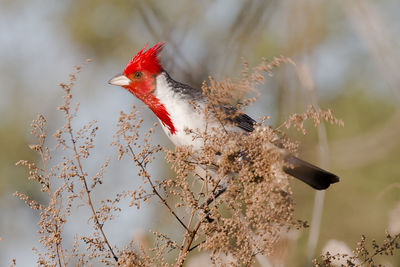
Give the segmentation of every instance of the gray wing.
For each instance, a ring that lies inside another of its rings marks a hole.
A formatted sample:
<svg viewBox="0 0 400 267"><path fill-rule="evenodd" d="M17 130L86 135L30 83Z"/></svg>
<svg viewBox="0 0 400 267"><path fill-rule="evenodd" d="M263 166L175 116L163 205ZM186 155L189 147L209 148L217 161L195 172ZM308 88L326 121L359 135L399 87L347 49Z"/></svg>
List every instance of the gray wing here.
<svg viewBox="0 0 400 267"><path fill-rule="evenodd" d="M238 127L246 131L246 132L250 132L254 131L254 126L256 122L256 121L249 116L243 113L239 113L237 116L237 109L231 106L221 106L220 108L229 116L228 120L233 123Z"/></svg>
<svg viewBox="0 0 400 267"><path fill-rule="evenodd" d="M256 121L249 116L245 114L241 114L233 118L233 122L240 128L248 132L250 132L254 131L254 126L256 122Z"/></svg>

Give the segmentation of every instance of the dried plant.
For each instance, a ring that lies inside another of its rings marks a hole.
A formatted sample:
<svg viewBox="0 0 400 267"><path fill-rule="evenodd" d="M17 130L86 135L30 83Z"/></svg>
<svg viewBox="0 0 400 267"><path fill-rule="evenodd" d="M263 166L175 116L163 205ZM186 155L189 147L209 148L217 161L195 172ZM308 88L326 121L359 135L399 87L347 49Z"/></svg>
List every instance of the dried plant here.
<svg viewBox="0 0 400 267"><path fill-rule="evenodd" d="M93 143L97 130L96 121L90 122L77 131L72 128L72 119L77 116L79 104L72 108L71 103L72 96L71 91L77 76L81 68L77 65L76 72L71 74L69 84L61 83L60 87L64 90L64 104L57 109L64 113L65 124L53 134L58 144L53 150L46 146L47 135L45 127L47 122L41 114L32 124L32 134L39 140L38 144L30 145L31 149L38 152L41 158L41 165L21 160L16 164L28 166L29 172L28 179L33 180L41 184L41 191L48 194L48 202L42 205L19 192L14 194L24 201L31 208L40 211L39 232L41 236L40 241L46 250L43 254L34 248L38 256L38 265L47 266L66 266L71 258L75 258L81 265L86 265L88 259L99 258L106 263L110 263L112 259L118 259L103 230L103 226L106 220L110 219L110 210L106 208L106 204L102 202L102 208L96 209L92 199L92 190L100 183L108 163L101 166L99 172L91 178L84 168L84 161L89 158L90 150L94 147ZM93 232L91 236L78 236L87 246L87 255L78 255L77 239L71 250L64 249L62 234L64 226L73 209L75 202L86 205L90 208L91 214L89 218L92 224ZM52 158L56 151L61 150L62 154L59 159ZM56 162L53 166L49 166L52 162Z"/></svg>
<svg viewBox="0 0 400 267"><path fill-rule="evenodd" d="M342 124L330 112L310 108L303 114L293 115L276 130L266 124L267 118L262 119L256 126L256 130L248 134L240 134L229 131L217 132L210 122L209 131L195 133L195 138L203 142L204 150L194 152L192 147L181 147L171 150L162 147L152 139L155 125L143 133L141 114L135 106L128 112L121 111L112 145L118 149L120 158L129 157L138 170L137 174L142 180L143 184L137 188L129 188L115 195L114 199L104 199L95 204L93 197L96 187L101 185L109 161L103 164L95 175L89 175L85 168L85 163L92 156L91 151L98 127L96 121L90 122L78 130L73 129L72 121L77 115L79 105L71 107L72 96L71 90L81 67L77 67L68 84L59 84L64 91L64 104L58 108L64 113L65 125L54 134L57 144L54 149L47 148L46 119L41 115L32 124L32 132L40 142L30 147L41 155L41 166L25 161L17 163L29 167L29 177L42 185L42 192L47 193L48 203L41 204L20 193L15 193L32 209L40 210L41 218L39 222L42 246L47 250L43 253L36 250L39 266L65 266L73 261L79 266L90 264L95 259L107 265L136 266L182 266L190 252L196 249L210 252L213 263L223 265L248 266L254 263L256 255L269 255L282 232L291 228L307 227L307 223L293 217L294 207L287 175L280 170L284 164L279 150L285 148L295 152L297 145L284 136L281 128L294 126L305 134L303 122L311 117L316 125L323 120L333 123ZM177 228L182 230L183 235L175 239L167 233L151 230L155 238L154 246L146 249L132 240L128 246L119 247L110 243L102 227L122 210L117 205L123 199L129 199L130 205L140 209L143 203L156 198L175 219ZM207 118L216 117L226 130L235 117L244 107L255 102L258 96L242 100L245 93L256 91L256 86L264 81L263 72L270 74L273 68L291 60L281 57L269 62L265 61L251 71L245 62L242 78L218 82L211 78L209 83L203 83L203 94L210 99L209 104L197 111L205 113ZM90 235L76 234L73 245L67 246L63 240L62 233L75 205L83 205L90 211L89 220L93 230ZM165 157L177 174L173 177L153 177L149 170L157 164L154 160L157 153L165 153ZM226 108L234 103L234 108ZM55 153L59 158L52 158Z"/></svg>
<svg viewBox="0 0 400 267"><path fill-rule="evenodd" d="M332 255L328 252L312 262L318 267L335 266L339 266L335 262L341 262L345 261L347 264L340 264L340 266L384 266L376 263L376 257L380 255L393 256L396 250L400 250L400 234L392 235L387 232L385 238L382 243L383 244L378 244L377 241L373 240L368 244L367 239L363 234L360 241L357 245L356 249L353 251L353 255L343 254L338 254Z"/></svg>

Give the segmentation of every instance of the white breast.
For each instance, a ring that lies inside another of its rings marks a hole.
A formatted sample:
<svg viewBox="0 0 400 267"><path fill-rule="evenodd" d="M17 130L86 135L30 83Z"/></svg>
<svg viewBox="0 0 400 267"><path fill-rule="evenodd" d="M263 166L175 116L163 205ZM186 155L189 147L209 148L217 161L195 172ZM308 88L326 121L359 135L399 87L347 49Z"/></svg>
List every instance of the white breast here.
<svg viewBox="0 0 400 267"><path fill-rule="evenodd" d="M165 75L161 74L156 78L157 88L154 93L155 95L165 107L169 114L176 131L176 133L172 135L167 127L160 123L164 131L172 142L177 146L186 145L193 145L194 149L200 149L203 143L201 139L194 139L193 134L187 133L186 129L203 132L205 130L206 126L204 115L195 110L193 106L189 103L187 99L183 99L177 93L170 89L167 81Z"/></svg>

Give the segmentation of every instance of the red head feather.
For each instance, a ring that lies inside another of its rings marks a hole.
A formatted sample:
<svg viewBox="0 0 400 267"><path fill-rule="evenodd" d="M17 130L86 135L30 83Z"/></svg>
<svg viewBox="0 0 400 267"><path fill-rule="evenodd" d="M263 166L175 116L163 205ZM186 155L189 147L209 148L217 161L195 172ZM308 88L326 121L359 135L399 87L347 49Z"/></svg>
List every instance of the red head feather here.
<svg viewBox="0 0 400 267"><path fill-rule="evenodd" d="M124 71L124 75L130 79L131 81L128 86L123 86L146 104L149 106L149 107L161 121L163 125L167 127L171 134L175 134L176 130L171 120L170 115L163 104L152 93L155 88L155 76L161 73L162 67L158 58L158 54L162 51L165 42L159 42L151 48L144 52L147 44L135 55L127 65ZM140 76L135 77L135 73L140 72Z"/></svg>
<svg viewBox="0 0 400 267"><path fill-rule="evenodd" d="M165 42L159 42L151 48L144 52L144 51L147 46L147 44L133 57L124 70L124 75L128 76L139 70L140 71L146 71L154 75L160 73L162 69L160 62L158 58L158 54L162 51Z"/></svg>

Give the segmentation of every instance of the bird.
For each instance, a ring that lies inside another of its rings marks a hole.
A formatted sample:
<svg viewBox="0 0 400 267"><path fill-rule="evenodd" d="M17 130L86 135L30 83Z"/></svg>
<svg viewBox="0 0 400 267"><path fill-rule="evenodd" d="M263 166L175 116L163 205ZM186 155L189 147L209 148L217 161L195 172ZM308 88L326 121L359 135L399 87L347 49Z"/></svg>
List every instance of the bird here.
<svg viewBox="0 0 400 267"><path fill-rule="evenodd" d="M194 104L202 105L208 102L207 97L203 94L201 89L197 89L173 79L163 67L159 58L159 56L166 42L158 42L152 47L146 50L147 44L129 61L122 73L116 75L108 81L109 84L122 87L127 90L149 107L161 123L160 124L166 134L175 146L191 146L196 150L202 148L202 141L193 137L193 131L197 129L201 131L206 130L207 124L204 114L195 110ZM331 172L327 171L286 152L281 155L288 166L283 166L282 170L287 174L302 181L317 190L326 190L330 185L339 182L339 177ZM250 133L254 131L256 126L256 121L244 113L235 113L235 117L231 119L233 125L228 129L231 131ZM226 112L236 111L234 107L223 107ZM218 124L216 121L214 125L218 129Z"/></svg>

